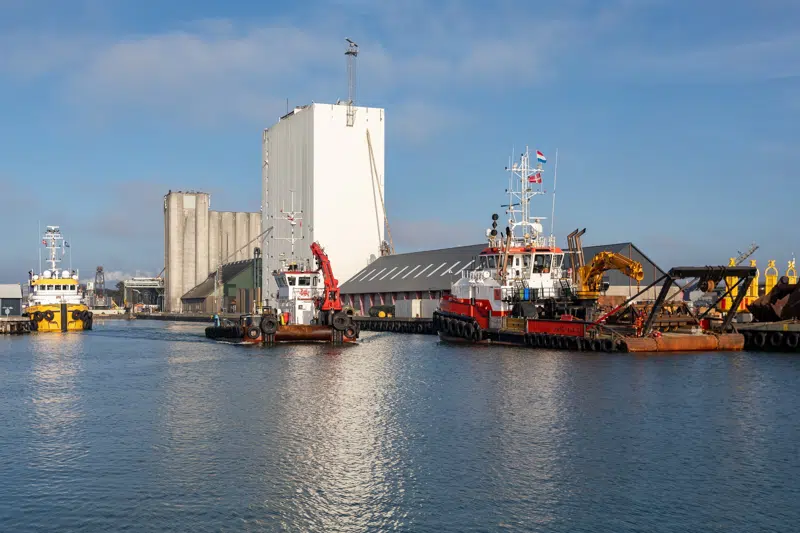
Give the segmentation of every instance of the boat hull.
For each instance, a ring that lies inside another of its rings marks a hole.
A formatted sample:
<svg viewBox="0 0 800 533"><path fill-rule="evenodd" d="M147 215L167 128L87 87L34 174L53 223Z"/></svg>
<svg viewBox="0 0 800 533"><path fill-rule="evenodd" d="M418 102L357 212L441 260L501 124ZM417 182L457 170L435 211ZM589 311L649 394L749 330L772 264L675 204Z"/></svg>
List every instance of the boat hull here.
<svg viewBox="0 0 800 533"><path fill-rule="evenodd" d="M92 315L87 306L82 304L48 304L31 306L25 311L31 322L31 330L39 332L68 332L92 330Z"/></svg>
<svg viewBox="0 0 800 533"><path fill-rule="evenodd" d="M358 336L348 337L344 335L337 335L337 331L332 326L318 325L283 325L269 338L264 336L260 331L255 336L255 327L252 334L248 334L248 330L239 326L210 326L206 328L205 333L206 337L211 339L260 345L266 343L352 343L356 342Z"/></svg>

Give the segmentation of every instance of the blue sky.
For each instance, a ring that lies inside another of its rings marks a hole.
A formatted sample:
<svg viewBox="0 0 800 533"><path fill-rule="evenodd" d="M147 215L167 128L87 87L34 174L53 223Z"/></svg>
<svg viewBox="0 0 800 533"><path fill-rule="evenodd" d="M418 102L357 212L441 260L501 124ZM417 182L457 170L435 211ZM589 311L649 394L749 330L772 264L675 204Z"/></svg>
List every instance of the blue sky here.
<svg viewBox="0 0 800 533"><path fill-rule="evenodd" d="M796 194L800 152L800 2L786 0L681 2L656 0L464 1L406 1L332 0L283 2L175 0L0 0L0 214L3 225L0 282L17 281L37 261L37 224L60 223L73 242L73 262L87 275L100 263L111 273L159 272L163 266L162 196L171 188L211 191L213 209L258 210L260 203L260 130L273 124L287 106L345 98L344 36L360 43L358 103L387 109L386 196L392 232L399 252L479 242L491 213L499 210L507 178L503 171L512 150L529 144L549 155L547 180L551 180L555 150L560 151L556 227L560 242L571 229L586 226L585 244L633 241L662 266L722 263L755 240L760 267L773 257L781 268L798 248ZM541 209L549 216L549 200Z"/></svg>

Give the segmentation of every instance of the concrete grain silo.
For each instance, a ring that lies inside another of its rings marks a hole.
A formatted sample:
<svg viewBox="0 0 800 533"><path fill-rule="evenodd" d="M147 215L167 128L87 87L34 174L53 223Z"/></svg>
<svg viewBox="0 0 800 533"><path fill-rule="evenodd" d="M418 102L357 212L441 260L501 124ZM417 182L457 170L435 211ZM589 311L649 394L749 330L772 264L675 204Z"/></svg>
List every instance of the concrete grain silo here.
<svg viewBox="0 0 800 533"><path fill-rule="evenodd" d="M385 230L381 205L383 197L385 113L384 109L315 103L311 105L296 108L263 132L262 211L261 231L273 227L273 231L265 236L263 252L263 281L266 298L277 290L271 272L279 268L282 257L290 258L292 227L286 219L286 211L302 211L302 226L294 226L295 236L303 238L295 243L295 259L300 262L312 259L309 249L311 242L318 241L330 257L336 277L342 281L364 268L371 257L379 257ZM371 139L375 170L371 169L371 160L367 139L367 130ZM380 214L376 224L376 207Z"/></svg>

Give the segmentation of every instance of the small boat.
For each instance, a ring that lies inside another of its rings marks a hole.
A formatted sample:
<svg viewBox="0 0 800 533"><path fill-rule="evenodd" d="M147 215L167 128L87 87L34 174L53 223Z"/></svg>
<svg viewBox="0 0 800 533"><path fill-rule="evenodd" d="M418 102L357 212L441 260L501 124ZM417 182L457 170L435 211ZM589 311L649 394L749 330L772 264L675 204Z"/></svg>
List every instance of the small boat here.
<svg viewBox="0 0 800 533"><path fill-rule="evenodd" d="M47 226L41 242L47 249L49 254L47 261L50 267L39 274L29 271L28 294L27 306L24 315L31 320L31 330L42 332L59 332L92 330L92 313L84 302L78 283L78 274L74 271L60 270L58 265L61 261L69 244L65 240L58 226Z"/></svg>
<svg viewBox="0 0 800 533"><path fill-rule="evenodd" d="M338 344L355 342L359 336L359 327L352 317L352 311L344 309L340 297L338 283L334 276L329 259L320 245L314 241L310 248L320 266L316 271L307 266L301 269L296 263L285 263L280 270L272 272L278 286L276 306L265 309L262 314L242 314L236 323L226 321L206 328L205 336L212 339L238 343L271 345L288 342L323 342Z"/></svg>

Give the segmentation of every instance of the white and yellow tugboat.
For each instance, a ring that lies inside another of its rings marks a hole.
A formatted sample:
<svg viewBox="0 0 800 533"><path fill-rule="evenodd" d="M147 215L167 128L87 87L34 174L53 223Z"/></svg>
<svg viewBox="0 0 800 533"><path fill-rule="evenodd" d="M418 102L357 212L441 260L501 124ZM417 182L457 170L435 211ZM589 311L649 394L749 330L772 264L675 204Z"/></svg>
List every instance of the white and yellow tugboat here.
<svg viewBox="0 0 800 533"><path fill-rule="evenodd" d="M41 242L47 248L49 255L47 261L51 267L38 274L29 271L29 283L28 304L25 313L31 320L31 330L43 332L60 332L90 330L92 326L92 314L84 303L78 284L78 277L74 271L60 270L58 266L66 249L70 246L64 239L58 226L47 226Z"/></svg>

